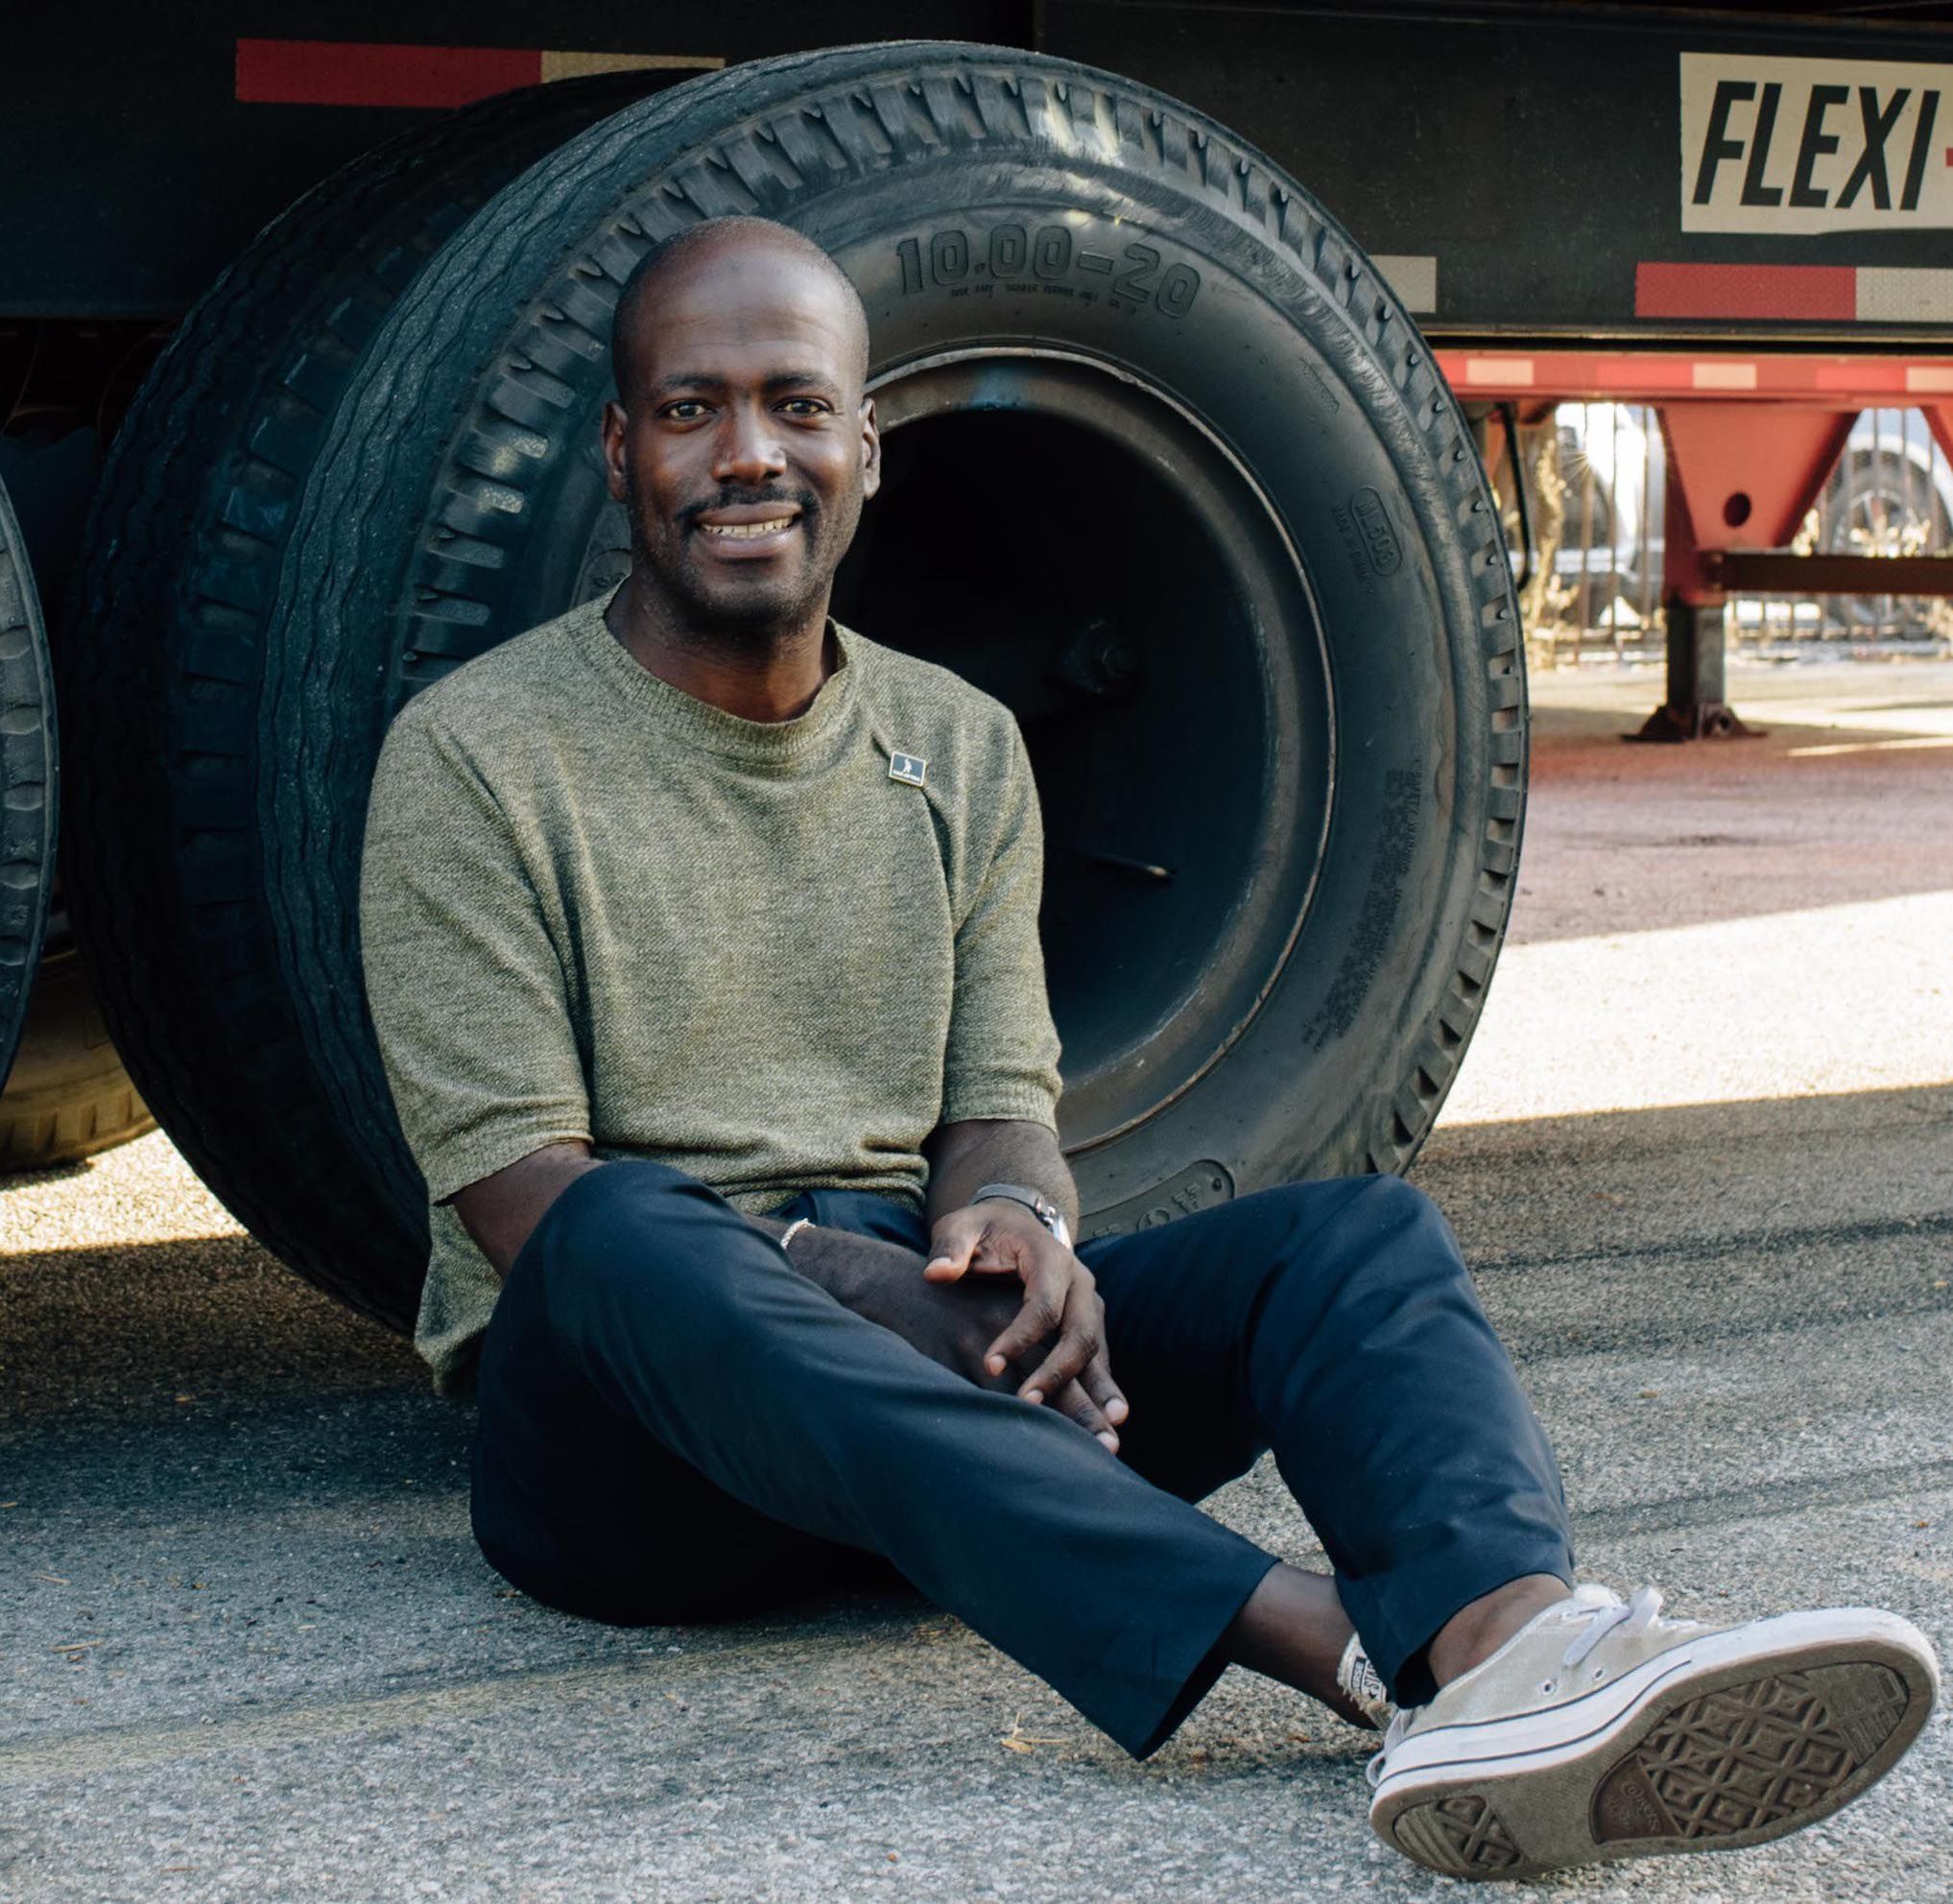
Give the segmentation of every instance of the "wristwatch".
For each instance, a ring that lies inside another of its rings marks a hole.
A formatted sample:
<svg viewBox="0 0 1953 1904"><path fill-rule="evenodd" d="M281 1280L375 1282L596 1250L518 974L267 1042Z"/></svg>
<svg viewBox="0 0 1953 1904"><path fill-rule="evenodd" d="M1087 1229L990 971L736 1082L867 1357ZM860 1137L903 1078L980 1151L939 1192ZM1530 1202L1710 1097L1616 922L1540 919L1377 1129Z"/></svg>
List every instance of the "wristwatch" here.
<svg viewBox="0 0 1953 1904"><path fill-rule="evenodd" d="M1015 1184L997 1182L981 1186L970 1199L971 1204L992 1199L1005 1199L1020 1203L1031 1210L1061 1245L1068 1248L1072 1245L1069 1227L1061 1209L1035 1188Z"/></svg>

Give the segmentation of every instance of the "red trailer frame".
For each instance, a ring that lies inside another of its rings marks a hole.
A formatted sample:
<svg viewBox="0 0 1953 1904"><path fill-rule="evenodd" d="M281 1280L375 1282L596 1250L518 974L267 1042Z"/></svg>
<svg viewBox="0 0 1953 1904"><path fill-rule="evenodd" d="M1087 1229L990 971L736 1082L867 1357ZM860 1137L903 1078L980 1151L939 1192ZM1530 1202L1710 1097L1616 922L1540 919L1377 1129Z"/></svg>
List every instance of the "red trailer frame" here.
<svg viewBox="0 0 1953 1904"><path fill-rule="evenodd" d="M1523 421L1544 421L1562 401L1621 401L1655 407L1668 456L1663 576L1669 667L1668 695L1637 738L1663 741L1739 736L1750 731L1727 703L1724 622L1727 594L1754 588L1779 594L1875 593L1953 596L1953 555L1894 557L1798 553L1787 546L1827 480L1858 415L1867 408L1917 408L1942 449L1953 458L1953 358L1727 351L1440 349L1436 360L1462 402L1510 404ZM1488 441L1487 462L1494 482L1516 480L1502 438Z"/></svg>

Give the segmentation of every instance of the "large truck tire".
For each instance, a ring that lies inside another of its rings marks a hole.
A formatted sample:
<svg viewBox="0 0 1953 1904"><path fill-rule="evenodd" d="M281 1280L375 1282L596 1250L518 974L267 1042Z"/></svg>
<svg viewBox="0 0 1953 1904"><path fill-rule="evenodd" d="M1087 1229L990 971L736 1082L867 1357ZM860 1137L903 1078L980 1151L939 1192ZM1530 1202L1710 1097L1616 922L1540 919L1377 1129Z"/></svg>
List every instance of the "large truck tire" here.
<svg viewBox="0 0 1953 1904"><path fill-rule="evenodd" d="M86 492L95 464L92 432L76 430L37 454L15 437L0 438L0 1175L72 1164L155 1128L110 1040L66 919L56 869L56 720L45 626L59 598L45 590L71 567L72 543L62 525Z"/></svg>
<svg viewBox="0 0 1953 1904"><path fill-rule="evenodd" d="M57 813L57 754L54 696L46 633L26 545L4 482L0 482L0 1082L7 1077L21 1037L42 949L54 872Z"/></svg>
<svg viewBox="0 0 1953 1904"><path fill-rule="evenodd" d="M257 751L257 710L278 678L265 649L294 501L307 481L325 424L384 315L438 250L499 187L575 132L682 75L656 71L599 75L512 92L409 130L332 175L268 226L189 314L140 391L107 457L56 656L71 708L66 740L74 750L63 851L65 894L112 1039L177 1146L241 1220L322 1288L398 1325L400 1266L418 1245L361 1191L356 1150L324 1113L282 981L257 844L261 782L293 771ZM377 1262L390 1266L375 1296L366 1294ZM350 1186L344 1202L321 1189L343 1178Z"/></svg>
<svg viewBox="0 0 1953 1904"><path fill-rule="evenodd" d="M201 986L223 1047L173 1035L131 1064L166 1125L242 1220L302 1273L398 1325L410 1321L423 1265L422 1188L395 1126L362 994L354 907L365 799L387 720L417 687L618 578L629 541L595 453L610 318L623 278L655 239L704 215L755 211L797 226L835 254L867 302L888 472L841 579L837 610L862 631L958 668L1013 706L1026 731L1047 816L1046 958L1065 1055L1064 1135L1092 1231L1150 1223L1300 1175L1403 1168L1430 1129L1475 1023L1506 924L1522 820L1527 726L1517 614L1496 514L1465 423L1402 308L1347 235L1300 187L1215 124L1155 91L1076 64L997 48L917 42L834 50L745 65L626 107L507 183L406 285L326 404L303 479L286 494L281 555L225 617L167 621L160 646L175 658L148 696L116 685L138 633L113 607L114 550L98 535L90 623L97 710L164 709L138 745L116 746L115 810L155 820L120 855L155 854L176 920L198 923L113 978L119 1037ZM171 506L131 469L118 534ZM92 892L117 892L115 869L97 864ZM276 421L235 415L241 440ZM209 602L213 559L189 579Z"/></svg>
<svg viewBox="0 0 1953 1904"><path fill-rule="evenodd" d="M29 1003L19 1046L0 1098L0 1174L43 1169L77 1162L154 1130L155 1122L131 1081L107 1031L77 946L51 935Z"/></svg>

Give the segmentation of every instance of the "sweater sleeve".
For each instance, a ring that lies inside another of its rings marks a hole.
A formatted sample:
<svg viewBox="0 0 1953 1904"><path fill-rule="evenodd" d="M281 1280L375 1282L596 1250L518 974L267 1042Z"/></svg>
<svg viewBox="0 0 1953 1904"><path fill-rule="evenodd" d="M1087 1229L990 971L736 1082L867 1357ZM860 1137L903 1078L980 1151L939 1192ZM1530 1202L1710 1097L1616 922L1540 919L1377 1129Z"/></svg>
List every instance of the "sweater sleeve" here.
<svg viewBox="0 0 1953 1904"><path fill-rule="evenodd" d="M997 822L986 865L977 872L969 904L956 925L952 1013L945 1052L941 1123L977 1119L1022 1119L1056 1129L1060 1044L1049 1009L1038 924L1043 857L1041 821L1031 766L1021 737L1012 724L1007 765L994 807Z"/></svg>
<svg viewBox="0 0 1953 1904"><path fill-rule="evenodd" d="M506 813L463 746L412 704L395 722L383 748L369 800L362 869L360 927L366 990L389 1083L404 1134L435 1202L554 1142L589 1138L589 1109L562 966L534 883Z"/></svg>

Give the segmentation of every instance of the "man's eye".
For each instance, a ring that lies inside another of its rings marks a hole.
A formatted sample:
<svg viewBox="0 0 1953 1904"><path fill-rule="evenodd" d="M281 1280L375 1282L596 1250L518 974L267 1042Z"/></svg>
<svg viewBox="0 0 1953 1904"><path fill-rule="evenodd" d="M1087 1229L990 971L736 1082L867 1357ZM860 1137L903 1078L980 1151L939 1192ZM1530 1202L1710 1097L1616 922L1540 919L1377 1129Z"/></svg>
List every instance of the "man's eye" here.
<svg viewBox="0 0 1953 1904"><path fill-rule="evenodd" d="M665 415L673 419L683 421L693 420L703 414L705 407L703 403L693 400L681 400L667 406Z"/></svg>
<svg viewBox="0 0 1953 1904"><path fill-rule="evenodd" d="M808 398L788 399L783 407L791 414L803 416L826 414L828 407L822 399Z"/></svg>

